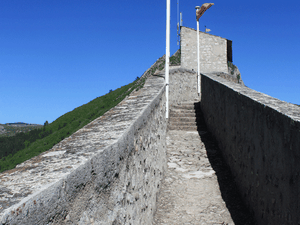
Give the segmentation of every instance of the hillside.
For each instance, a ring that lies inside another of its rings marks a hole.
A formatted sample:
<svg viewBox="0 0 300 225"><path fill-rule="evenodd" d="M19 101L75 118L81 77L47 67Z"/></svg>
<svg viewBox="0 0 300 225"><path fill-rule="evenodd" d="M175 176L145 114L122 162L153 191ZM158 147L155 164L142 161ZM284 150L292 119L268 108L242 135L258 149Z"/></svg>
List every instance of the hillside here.
<svg viewBox="0 0 300 225"><path fill-rule="evenodd" d="M137 91L143 87L147 78L152 75L158 70L162 70L164 67L165 61L163 56L156 61L141 77L137 77L135 81L129 84L110 92L103 96L98 97L88 103L81 106L61 116L50 124L46 121L42 128L33 130L26 133L21 132L11 137L0 137L0 172L13 168L17 165L43 152L48 150L65 138L66 138L95 119L101 116L106 112L117 105L133 91Z"/></svg>

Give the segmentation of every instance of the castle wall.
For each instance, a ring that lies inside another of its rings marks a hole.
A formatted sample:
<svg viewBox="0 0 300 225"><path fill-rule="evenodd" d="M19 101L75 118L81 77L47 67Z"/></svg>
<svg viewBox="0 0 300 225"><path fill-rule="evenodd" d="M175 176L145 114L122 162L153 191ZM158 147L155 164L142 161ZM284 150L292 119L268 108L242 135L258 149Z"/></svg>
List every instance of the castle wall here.
<svg viewBox="0 0 300 225"><path fill-rule="evenodd" d="M227 39L223 38L206 33L199 31L200 38L199 36L200 42L200 69L201 73L221 72L228 73L227 56ZM181 66L184 68L192 70L192 69L197 72L197 31L193 29L185 27L181 27L181 31L180 36L181 34Z"/></svg>
<svg viewBox="0 0 300 225"><path fill-rule="evenodd" d="M180 104L184 102L196 102L200 100L200 96L198 96L197 87L197 76L196 72L191 70L179 67L170 67L169 74L169 102L170 106Z"/></svg>
<svg viewBox="0 0 300 225"><path fill-rule="evenodd" d="M201 107L208 127L217 140L220 148L234 176L241 193L249 207L254 211L257 221L261 224L299 224L300 220L300 142L300 108L292 104L284 102L253 90L212 75L202 75L201 87L202 91Z"/></svg>
<svg viewBox="0 0 300 225"><path fill-rule="evenodd" d="M0 174L0 223L5 224L144 224L152 224L153 216L156 209L156 196L160 188L162 179L167 166L166 151L166 133L167 121L165 117L165 87L163 73L148 78L144 87L123 101L117 106L56 145L50 150L19 165L14 169ZM200 32L201 42L201 73L207 73L201 76L201 97L197 93L197 68L196 31L189 28L181 27L181 67L170 67L170 105L201 100L201 107L209 130L213 133L234 176L244 200L253 211L259 224L300 224L300 141L300 107L279 100L208 73L214 72L227 72L226 39Z"/></svg>
<svg viewBox="0 0 300 225"><path fill-rule="evenodd" d="M1 192L0 201L0 220L1 224L125 224L152 224L153 215L156 209L156 195L160 188L163 175L167 165L166 154L165 88L164 79L159 77L149 77L146 82L144 88L131 95L117 106L98 118L55 146L50 150L19 165L13 170L7 171L0 174L0 188Z"/></svg>

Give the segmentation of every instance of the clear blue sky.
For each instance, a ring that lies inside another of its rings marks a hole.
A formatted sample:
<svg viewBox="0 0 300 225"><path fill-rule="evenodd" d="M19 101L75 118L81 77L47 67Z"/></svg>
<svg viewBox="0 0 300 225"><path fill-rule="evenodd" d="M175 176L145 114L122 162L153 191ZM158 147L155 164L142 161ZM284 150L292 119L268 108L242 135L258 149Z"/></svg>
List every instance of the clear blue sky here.
<svg viewBox="0 0 300 225"><path fill-rule="evenodd" d="M165 53L166 0L143 1L139 0L125 1L97 0L0 0L0 123L22 122L43 124L47 119L50 123L63 114L96 98L132 81L146 70L160 57ZM233 40L233 62L238 66L245 84L251 88L288 102L300 104L300 4L299 0L285 2L277 0L251 1L229 0L215 0L215 4L200 18L200 30L204 31L205 24L211 30L211 34ZM183 25L196 29L195 6L206 2L191 0L181 0L178 5L183 15ZM176 32L177 14L177 0L171 0L171 55L178 49Z"/></svg>

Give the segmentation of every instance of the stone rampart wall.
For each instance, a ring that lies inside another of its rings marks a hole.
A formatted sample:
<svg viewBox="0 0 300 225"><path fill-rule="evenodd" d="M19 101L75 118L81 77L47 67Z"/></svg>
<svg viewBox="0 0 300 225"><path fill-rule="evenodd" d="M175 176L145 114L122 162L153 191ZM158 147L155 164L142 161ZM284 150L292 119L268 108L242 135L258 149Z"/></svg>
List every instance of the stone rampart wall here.
<svg viewBox="0 0 300 225"><path fill-rule="evenodd" d="M259 224L300 224L300 124L300 108L292 104L284 102L253 90L212 75L202 75L202 93L201 106L208 127L217 140L224 157L231 169L241 193L249 207L253 210Z"/></svg>
<svg viewBox="0 0 300 225"><path fill-rule="evenodd" d="M196 72L191 70L179 67L170 67L169 82L169 103L171 106L185 102L195 102L200 100L200 96L198 96L197 91L197 76Z"/></svg>
<svg viewBox="0 0 300 225"><path fill-rule="evenodd" d="M227 56L227 39L216 36L203 32L199 32L200 46L200 69L201 73L221 72L228 73ZM193 29L185 27L181 27L181 66L188 69L193 70L197 72L197 31Z"/></svg>
<svg viewBox="0 0 300 225"><path fill-rule="evenodd" d="M166 130L165 107L165 92L164 79L159 77L149 77L144 87L140 91L133 94L111 110L84 127L46 152L19 165L14 169L0 174L0 188L1 192L0 201L0 218L1 224L118 224L152 224L153 215L156 209L156 195L159 190L164 172L166 168Z"/></svg>

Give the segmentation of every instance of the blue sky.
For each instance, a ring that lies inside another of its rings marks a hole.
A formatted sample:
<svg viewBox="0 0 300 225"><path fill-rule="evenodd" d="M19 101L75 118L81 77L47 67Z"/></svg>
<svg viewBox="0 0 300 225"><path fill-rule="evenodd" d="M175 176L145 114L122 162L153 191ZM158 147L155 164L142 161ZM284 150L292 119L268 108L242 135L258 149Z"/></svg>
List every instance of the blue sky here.
<svg viewBox="0 0 300 225"><path fill-rule="evenodd" d="M119 87L128 84L150 67L155 61L165 53L166 0L143 1L139 0L125 1L97 0L0 0L0 123L22 122L43 124L47 119L50 123L63 114ZM300 2L296 0L285 2L277 0L256 1L219 0L200 18L200 30L204 31L205 24L211 30L211 34L233 40L233 63L238 66L245 84L253 89L291 103L300 104L300 26ZM196 28L195 7L206 2L190 0L180 0L179 11L183 13L183 26ZM171 55L177 50L177 0L171 0Z"/></svg>

